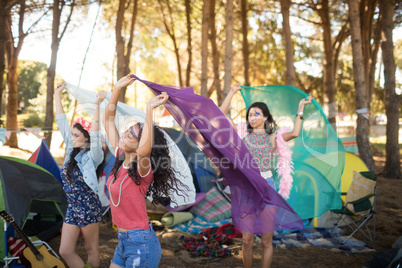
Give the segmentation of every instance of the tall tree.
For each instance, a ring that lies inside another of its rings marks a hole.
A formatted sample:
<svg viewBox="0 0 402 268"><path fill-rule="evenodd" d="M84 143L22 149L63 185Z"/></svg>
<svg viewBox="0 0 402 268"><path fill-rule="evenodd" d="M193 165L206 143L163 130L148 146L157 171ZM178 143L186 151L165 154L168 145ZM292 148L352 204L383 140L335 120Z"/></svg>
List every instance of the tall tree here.
<svg viewBox="0 0 402 268"><path fill-rule="evenodd" d="M281 9L281 13L283 18L282 23L282 33L285 47L286 67L286 84L292 86L296 86L296 79L294 63L294 47L291 36L292 35L290 27L290 12L291 0L280 0Z"/></svg>
<svg viewBox="0 0 402 268"><path fill-rule="evenodd" d="M356 109L367 109L369 105L367 95L364 67L364 63L361 34L359 5L358 0L348 0L349 10L349 14L352 42L353 63L354 83L356 91ZM375 164L373 158L372 150L368 138L368 134L369 120L364 117L361 113L358 113L356 131L356 139L360 155L362 159L371 171L375 172Z"/></svg>
<svg viewBox="0 0 402 268"><path fill-rule="evenodd" d="M233 39L233 0L227 0L226 3L225 17L226 25L226 32L225 49L224 72L225 72L224 77L224 84L223 91L225 96L227 95L231 87L232 81L232 67L233 51L233 47L232 43Z"/></svg>
<svg viewBox="0 0 402 268"><path fill-rule="evenodd" d="M120 0L117 12L117 16L115 30L116 45L117 65L117 80L131 72L129 66L131 57L132 49L132 42L133 44L135 26L138 9L138 0L134 0L132 8L131 19L129 29L127 44L124 37L128 34L124 31L125 27L125 11L131 6L126 4L126 0ZM127 88L123 88L119 97L119 101L125 102L125 97ZM129 4L133 3L131 1L130 0Z"/></svg>
<svg viewBox="0 0 402 268"><path fill-rule="evenodd" d="M2 104L2 100L4 89L4 76L6 68L6 45L8 41L8 35L7 30L11 28L7 25L11 22L10 7L8 1L0 1L0 117L1 119Z"/></svg>
<svg viewBox="0 0 402 268"><path fill-rule="evenodd" d="M331 27L329 0L324 0L319 3L314 5L321 19L322 25L321 23L322 28L324 49L324 67L323 71L324 79L324 91L325 103L328 108L328 119L331 124L336 131L336 117L337 111L336 98L335 75L335 69L333 58L332 32Z"/></svg>
<svg viewBox="0 0 402 268"><path fill-rule="evenodd" d="M190 87L190 80L192 65L192 34L191 15L192 11L191 6L191 1L189 0L184 0L185 2L186 15L187 35L187 45L188 59L186 71L186 87Z"/></svg>
<svg viewBox="0 0 402 268"><path fill-rule="evenodd" d="M12 30L11 16L6 16L7 21L6 25L8 26L7 30L8 36L8 41L6 45L7 65L7 80L8 94L6 111L7 115L6 120L6 129L12 130L10 137L6 140L5 144L11 146L9 147L18 148L18 140L16 132L18 128L18 120L17 116L18 104L18 99L17 95L18 87L18 74L17 70L18 66L18 58L25 38L27 34L23 31L25 11L26 11L26 4L25 0L21 0L19 3L19 8L18 15L19 13L18 28L18 36L14 38ZM15 47L14 39L18 40ZM16 2L12 3L7 3L12 6Z"/></svg>
<svg viewBox="0 0 402 268"><path fill-rule="evenodd" d="M216 16L215 11L216 0L210 0L210 18L209 23L210 33L209 37L210 37L212 51L212 55L213 71L214 75L213 84L211 88L208 93L208 98L212 93L215 89L217 96L218 105L221 105L222 102L224 97L223 96L221 88L220 74L219 67L220 60L219 51L217 47L217 36L215 16Z"/></svg>
<svg viewBox="0 0 402 268"><path fill-rule="evenodd" d="M208 78L208 33L210 14L209 16L210 8L210 1L208 0L203 0L202 25L201 47L201 95L207 97L208 95L208 88L207 86Z"/></svg>
<svg viewBox="0 0 402 268"><path fill-rule="evenodd" d="M56 74L56 69L58 50L62 39L66 31L71 19L75 5L75 0L73 0L70 2L62 0L54 0L52 9L53 11L52 34L51 51L51 56L50 63L49 67L47 71L47 87L46 108L46 112L44 125L46 129L52 129L53 125L54 117L54 101L54 86ZM61 17L63 10L66 6L70 6L70 10L66 21L64 27L60 34ZM50 148L52 136L52 131L48 131L45 140Z"/></svg>
<svg viewBox="0 0 402 268"><path fill-rule="evenodd" d="M394 54L393 34L394 24L393 20L394 16L394 5L392 0L380 0L380 10L382 14L383 20L381 32L382 32L382 40L381 44L384 66L384 77L385 107L387 118L386 134L387 138L386 143L386 160L383 175L390 178L401 178L399 143L399 97L396 93L395 86L395 72L396 68Z"/></svg>
<svg viewBox="0 0 402 268"><path fill-rule="evenodd" d="M176 61L178 73L179 83L180 86L183 86L183 82L181 68L180 57L179 48L177 42L177 38L175 32L175 26L173 16L172 8L169 0L165 0L167 10L167 14L165 14L164 7L162 1L163 0L158 0L160 6L162 17L163 23L167 32L173 43L174 51L176 57Z"/></svg>
<svg viewBox="0 0 402 268"><path fill-rule="evenodd" d="M364 0L360 2L360 10L361 28L362 40L363 52L365 71L365 75L367 90L368 103L372 104L372 96L374 92L375 77L375 73L378 53L381 41L381 26L382 16L377 16L377 19L375 19L378 2L377 0Z"/></svg>
<svg viewBox="0 0 402 268"><path fill-rule="evenodd" d="M248 18L247 14L248 10L248 5L247 0L241 0L241 11L242 31L242 50L243 58L244 78L244 85L246 86L250 86L249 75L249 54L248 31L249 33L248 24Z"/></svg>

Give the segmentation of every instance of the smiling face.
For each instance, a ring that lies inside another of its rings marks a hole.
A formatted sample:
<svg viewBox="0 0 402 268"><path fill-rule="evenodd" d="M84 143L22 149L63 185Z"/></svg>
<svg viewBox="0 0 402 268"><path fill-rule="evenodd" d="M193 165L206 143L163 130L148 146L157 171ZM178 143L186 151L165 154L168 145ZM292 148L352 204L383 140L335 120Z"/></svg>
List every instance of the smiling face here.
<svg viewBox="0 0 402 268"><path fill-rule="evenodd" d="M264 127L264 123L267 119L268 117L263 116L263 113L261 109L257 107L253 107L249 109L248 120L250 124L250 126L254 129L263 129Z"/></svg>
<svg viewBox="0 0 402 268"><path fill-rule="evenodd" d="M72 136L71 138L73 145L74 148L78 148L82 149L86 147L86 142L87 144L88 140L84 135L83 132L81 132L78 128L74 127L72 130Z"/></svg>
<svg viewBox="0 0 402 268"><path fill-rule="evenodd" d="M137 123L125 131L123 132L119 141L119 148L120 148L127 152L134 151L138 148L139 140L138 136L140 131L140 127Z"/></svg>

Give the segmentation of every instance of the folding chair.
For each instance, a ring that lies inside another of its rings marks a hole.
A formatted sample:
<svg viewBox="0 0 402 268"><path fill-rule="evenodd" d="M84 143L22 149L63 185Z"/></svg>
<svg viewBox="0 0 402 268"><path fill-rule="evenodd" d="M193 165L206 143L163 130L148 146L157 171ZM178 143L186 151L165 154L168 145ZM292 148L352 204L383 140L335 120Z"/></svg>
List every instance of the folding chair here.
<svg viewBox="0 0 402 268"><path fill-rule="evenodd" d="M376 203L376 175L371 172L358 172L354 171L352 183L346 195L345 203L342 207L342 209L336 210L331 210L339 216L339 217L335 224L333 229L336 229L338 237L342 243L346 243L358 230L362 233L371 241L375 241L375 225ZM339 237L339 227L341 222L350 227L353 232L344 240ZM372 234L368 225L370 219L373 219Z"/></svg>
<svg viewBox="0 0 402 268"><path fill-rule="evenodd" d="M228 201L231 202L231 197L230 188L225 178L219 178L211 181L216 183L215 184L217 188Z"/></svg>

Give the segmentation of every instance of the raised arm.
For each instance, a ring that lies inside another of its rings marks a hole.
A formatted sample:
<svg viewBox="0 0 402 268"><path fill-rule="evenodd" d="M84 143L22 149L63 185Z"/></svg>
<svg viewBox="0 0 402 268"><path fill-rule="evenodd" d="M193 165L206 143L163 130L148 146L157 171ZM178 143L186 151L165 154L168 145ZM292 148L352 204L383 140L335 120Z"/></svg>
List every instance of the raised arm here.
<svg viewBox="0 0 402 268"><path fill-rule="evenodd" d="M101 91L96 95L96 99L94 103L95 107L94 112L94 116L92 121L91 128L92 132L98 132L100 129L100 106L106 96L106 92L105 91Z"/></svg>
<svg viewBox="0 0 402 268"><path fill-rule="evenodd" d="M293 131L289 132L283 134L283 137L284 141L289 141L299 136L302 124L303 114L304 106L307 104L311 103L312 99L312 95L307 98L307 100L303 98L300 102L294 126Z"/></svg>
<svg viewBox="0 0 402 268"><path fill-rule="evenodd" d="M100 113L100 106L106 96L106 92L105 91L101 91L96 95L96 99L94 103L95 106L93 118L91 126L90 134L91 138L90 151L94 162L96 167L100 164L101 164L104 158L104 153L102 148L102 144L100 138Z"/></svg>
<svg viewBox="0 0 402 268"><path fill-rule="evenodd" d="M64 112L61 100L61 93L65 88L65 82L58 84L56 89L55 90L54 94L55 100L56 111L56 115L61 114L65 113Z"/></svg>
<svg viewBox="0 0 402 268"><path fill-rule="evenodd" d="M137 156L138 170L140 175L144 175L148 173L150 166L150 157L152 149L153 137L153 110L157 107L163 104L168 100L168 96L166 92L162 92L161 94L150 99L147 106L146 111L146 115L145 120L142 131L140 142L137 151Z"/></svg>
<svg viewBox="0 0 402 268"><path fill-rule="evenodd" d="M116 113L117 105L118 101L122 88L126 87L134 82L135 78L130 77L130 73L120 79L116 84L112 92L112 95L106 107L104 116L103 121L106 133L113 149L115 150L118 144L120 136L118 131L114 122Z"/></svg>
<svg viewBox="0 0 402 268"><path fill-rule="evenodd" d="M231 101L236 92L237 92L241 89L240 87L240 83L235 83L237 84L234 84L228 94L225 98L220 108L223 114L226 115L228 111L230 104Z"/></svg>

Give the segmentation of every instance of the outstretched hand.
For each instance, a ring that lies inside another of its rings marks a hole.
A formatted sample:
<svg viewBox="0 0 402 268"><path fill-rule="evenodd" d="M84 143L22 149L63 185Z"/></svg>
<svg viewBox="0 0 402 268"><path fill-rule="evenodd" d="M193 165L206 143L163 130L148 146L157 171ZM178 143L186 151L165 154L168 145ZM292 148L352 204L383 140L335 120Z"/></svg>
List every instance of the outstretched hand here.
<svg viewBox="0 0 402 268"><path fill-rule="evenodd" d="M149 100L148 105L153 109L163 104L167 101L169 97L167 93L165 92L163 92L159 95L154 97Z"/></svg>
<svg viewBox="0 0 402 268"><path fill-rule="evenodd" d="M136 80L135 78L130 75L132 74L129 74L124 76L118 80L115 86L115 88L119 88L120 89L126 87L130 85Z"/></svg>
<svg viewBox="0 0 402 268"><path fill-rule="evenodd" d="M312 96L308 96L308 98L306 99L304 98L300 101L299 106L303 106L307 104L310 104L313 98Z"/></svg>
<svg viewBox="0 0 402 268"><path fill-rule="evenodd" d="M104 91L100 91L102 92L97 93L95 102L93 103L96 104L101 104L106 97L106 92Z"/></svg>
<svg viewBox="0 0 402 268"><path fill-rule="evenodd" d="M57 94L61 94L61 93L65 88L65 82L61 83L60 82L57 86L57 87L54 92L55 96Z"/></svg>
<svg viewBox="0 0 402 268"><path fill-rule="evenodd" d="M232 86L231 90L234 94L235 93L239 91L240 89L241 91L240 83L236 83Z"/></svg>

